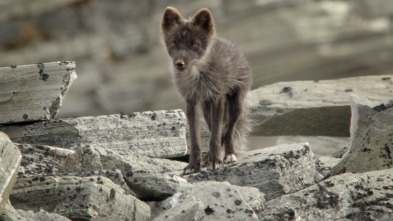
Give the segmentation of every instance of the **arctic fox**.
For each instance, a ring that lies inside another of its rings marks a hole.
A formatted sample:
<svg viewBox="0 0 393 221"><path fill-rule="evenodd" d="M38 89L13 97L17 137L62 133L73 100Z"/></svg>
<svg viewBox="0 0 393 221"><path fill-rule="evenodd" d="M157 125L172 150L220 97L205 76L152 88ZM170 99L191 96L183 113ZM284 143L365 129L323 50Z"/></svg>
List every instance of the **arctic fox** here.
<svg viewBox="0 0 393 221"><path fill-rule="evenodd" d="M235 150L241 149L250 130L250 126L245 99L246 95L250 88L252 77L251 70L245 57L238 50L235 45L226 40L215 35L215 28L212 13L207 9L201 9L189 20L183 19L182 15L174 8L169 7L164 11L161 27L164 44L168 53L172 60L171 69L177 87L187 104L186 113L190 130L191 148L189 164L184 170L184 174L198 172L204 164L211 170L215 170L223 162L220 156L221 146L225 147L224 163L236 161ZM200 145L200 121L199 114L202 108L203 115L211 133L210 148L202 160Z"/></svg>

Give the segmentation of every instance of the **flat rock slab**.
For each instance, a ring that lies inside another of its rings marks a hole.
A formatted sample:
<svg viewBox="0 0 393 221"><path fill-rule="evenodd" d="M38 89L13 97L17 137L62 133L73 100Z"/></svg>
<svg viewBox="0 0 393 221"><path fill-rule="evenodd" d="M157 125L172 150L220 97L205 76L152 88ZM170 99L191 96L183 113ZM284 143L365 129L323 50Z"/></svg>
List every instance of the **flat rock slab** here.
<svg viewBox="0 0 393 221"><path fill-rule="evenodd" d="M0 213L1 215L7 203L9 195L14 185L15 181L17 177L19 166L21 162L22 156L19 150L10 140L6 134L0 132Z"/></svg>
<svg viewBox="0 0 393 221"><path fill-rule="evenodd" d="M199 182L188 186L184 186L174 195L163 203L167 208L167 210L153 219L158 221L165 220L258 220L256 212L262 210L265 199L262 193L257 188L249 187L243 187L232 185L227 182L206 181L204 182Z"/></svg>
<svg viewBox="0 0 393 221"><path fill-rule="evenodd" d="M58 112L62 104L63 97L73 82L77 77L75 70L75 62L69 61L65 62L59 62L43 63L27 65L4 67L0 68L0 86L1 90L0 95L0 124L6 124L11 123L44 120L48 120L54 118Z"/></svg>
<svg viewBox="0 0 393 221"><path fill-rule="evenodd" d="M166 111L151 111L128 114L118 114L93 117L87 117L69 118L58 120L53 120L26 125L9 125L0 127L0 131L7 133L13 141L18 143L41 144L72 149L76 149L88 145L98 146L108 149L116 151L123 155L144 155L154 157L166 158L184 156L187 151L186 136L185 131L186 119L184 113L180 110L170 110Z"/></svg>
<svg viewBox="0 0 393 221"><path fill-rule="evenodd" d="M310 81L281 82L270 85L264 86L252 91L248 95L248 100L250 104L250 117L255 123L254 129L252 133L256 135L273 136L278 135L301 135L324 136L349 136L351 113L349 101L349 94L356 93L367 97L371 100L380 100L388 99L393 92L392 75L382 75L380 76L372 76L348 78L335 80Z"/></svg>
<svg viewBox="0 0 393 221"><path fill-rule="evenodd" d="M364 172L385 169L393 167L393 123L393 97L383 102L370 102L367 98L353 94L351 98L352 117L351 122L351 144L349 149L338 164L331 170L330 175L338 174L348 172Z"/></svg>
<svg viewBox="0 0 393 221"><path fill-rule="evenodd" d="M184 177L191 183L208 180L227 181L233 185L246 186L251 186L257 188L264 193L267 200L273 199L285 194L297 191L313 184L317 174L316 172L314 156L307 142L299 144L281 145L263 149L247 152L241 157L238 162L228 165L215 171L202 171L196 174L192 174Z"/></svg>
<svg viewBox="0 0 393 221"><path fill-rule="evenodd" d="M26 178L18 179L10 197L11 204L17 209L30 210L44 209L46 211L56 213L66 217L72 220L97 220L101 219L112 220L124 219L137 220L149 220L150 216L150 209L148 205L131 195L126 194L124 190L106 177L98 176L85 177L67 176L58 177L54 176L38 176Z"/></svg>
<svg viewBox="0 0 393 221"><path fill-rule="evenodd" d="M392 192L393 186L393 169L387 169L385 170L354 174L348 173L332 177L300 191L266 202L266 208L258 215L260 220L391 220L393 215L393 196Z"/></svg>

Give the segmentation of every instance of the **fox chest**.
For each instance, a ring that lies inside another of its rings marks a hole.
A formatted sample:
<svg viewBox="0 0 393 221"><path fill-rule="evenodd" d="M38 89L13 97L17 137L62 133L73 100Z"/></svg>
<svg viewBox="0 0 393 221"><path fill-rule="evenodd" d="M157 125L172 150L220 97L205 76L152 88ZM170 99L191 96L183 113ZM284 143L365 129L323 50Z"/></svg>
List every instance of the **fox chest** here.
<svg viewBox="0 0 393 221"><path fill-rule="evenodd" d="M192 78L185 76L178 76L176 80L177 86L179 90L182 95L186 100L190 100L190 99L199 101L204 100L213 100L219 97L221 89L220 85L213 81L212 80L203 78L203 76L199 75L198 77Z"/></svg>

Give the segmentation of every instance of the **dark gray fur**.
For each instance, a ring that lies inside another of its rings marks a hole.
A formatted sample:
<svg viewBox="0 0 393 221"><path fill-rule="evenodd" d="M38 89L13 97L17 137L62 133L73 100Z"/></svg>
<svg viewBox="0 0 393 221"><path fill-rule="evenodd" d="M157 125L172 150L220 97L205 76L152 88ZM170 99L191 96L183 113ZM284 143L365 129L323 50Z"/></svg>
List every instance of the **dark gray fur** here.
<svg viewBox="0 0 393 221"><path fill-rule="evenodd" d="M235 45L226 40L215 35L214 21L212 15L208 9L201 9L194 15L190 21L184 19L176 9L168 7L164 13L161 27L165 46L172 60L171 68L176 85L187 103L187 109L186 113L190 129L191 145L191 151L189 165L184 169L184 173L191 172L199 172L202 166L202 159L200 145L200 109L202 109L203 115L211 133L210 148L203 161L210 169L214 169L223 162L220 156L221 146L225 147L225 154L224 161L236 161L235 151L242 148L245 143L245 139L250 130L250 124L247 115L248 110L245 101L246 95L250 88L252 75L251 70L243 54L239 52Z"/></svg>

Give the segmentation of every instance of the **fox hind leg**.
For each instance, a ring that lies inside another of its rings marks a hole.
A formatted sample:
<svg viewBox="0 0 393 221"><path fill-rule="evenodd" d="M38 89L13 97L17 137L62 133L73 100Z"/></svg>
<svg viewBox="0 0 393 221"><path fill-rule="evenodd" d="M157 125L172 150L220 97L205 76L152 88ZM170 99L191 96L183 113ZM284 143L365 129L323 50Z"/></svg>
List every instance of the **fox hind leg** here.
<svg viewBox="0 0 393 221"><path fill-rule="evenodd" d="M224 141L225 151L224 162L229 163L233 162L237 160L236 155L236 149L239 148L239 141L240 137L239 136L239 129L242 130L238 126L239 121L243 116L245 111L245 107L244 102L245 94L241 90L237 90L232 94L228 94L227 97L228 103L227 107L228 119L228 123L226 132L224 136ZM245 135L241 134L240 136Z"/></svg>

